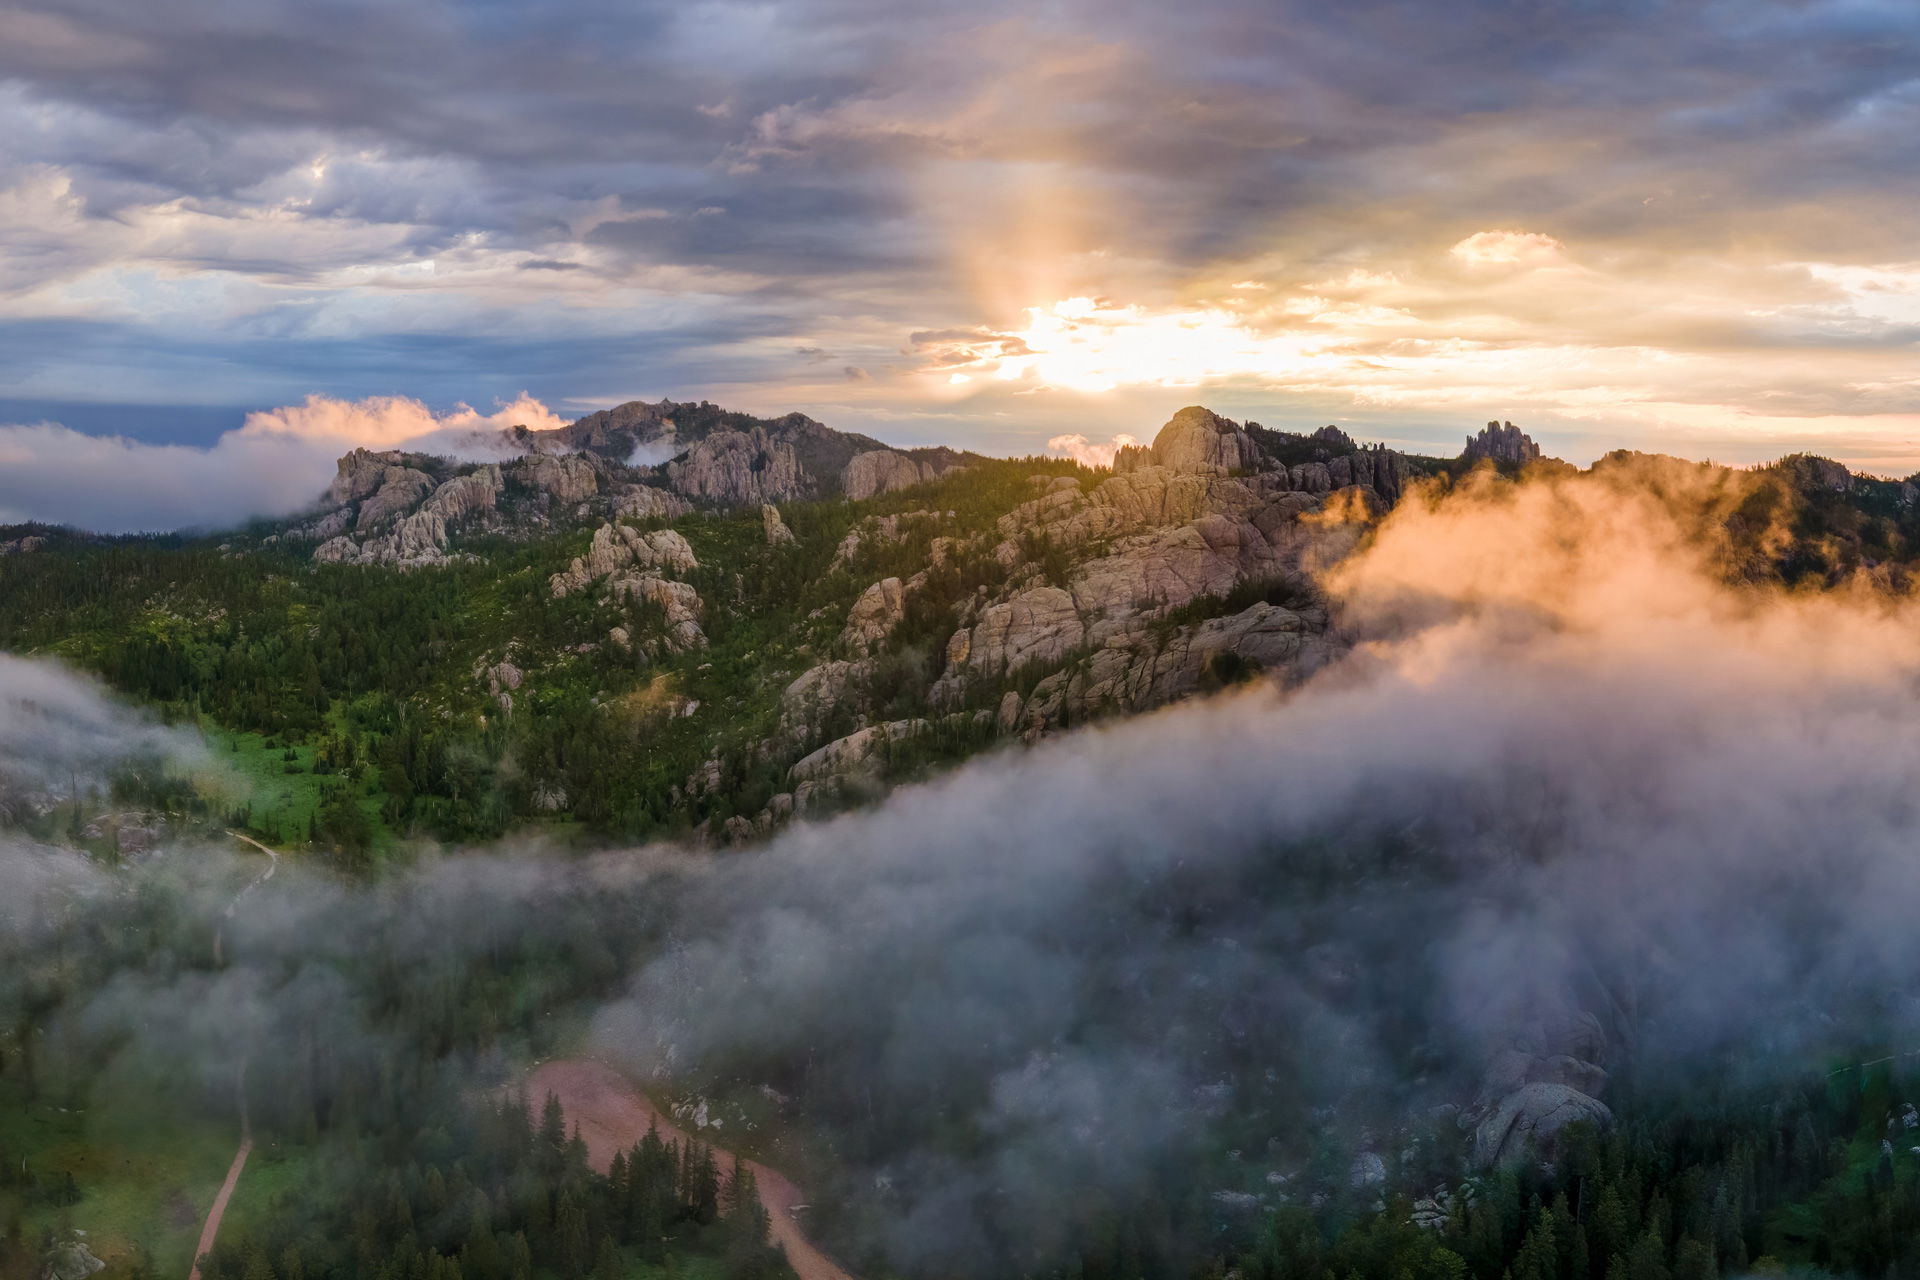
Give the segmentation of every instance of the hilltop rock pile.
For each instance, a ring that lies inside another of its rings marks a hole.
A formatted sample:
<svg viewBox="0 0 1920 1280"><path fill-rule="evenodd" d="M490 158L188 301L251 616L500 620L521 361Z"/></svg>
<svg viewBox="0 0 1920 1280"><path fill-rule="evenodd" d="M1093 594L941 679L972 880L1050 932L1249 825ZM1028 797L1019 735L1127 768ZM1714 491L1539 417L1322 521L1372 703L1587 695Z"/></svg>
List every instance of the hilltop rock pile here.
<svg viewBox="0 0 1920 1280"><path fill-rule="evenodd" d="M1477 435L1468 438L1461 458L1470 463L1486 460L1501 464L1522 465L1542 458L1542 451L1534 441L1511 423L1490 421Z"/></svg>

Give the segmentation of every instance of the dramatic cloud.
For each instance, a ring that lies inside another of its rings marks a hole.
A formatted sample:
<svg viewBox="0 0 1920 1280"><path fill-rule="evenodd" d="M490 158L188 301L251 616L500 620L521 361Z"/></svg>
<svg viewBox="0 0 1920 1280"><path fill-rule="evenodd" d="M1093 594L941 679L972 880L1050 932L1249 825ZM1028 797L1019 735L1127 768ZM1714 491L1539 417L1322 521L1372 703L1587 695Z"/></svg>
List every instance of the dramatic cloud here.
<svg viewBox="0 0 1920 1280"><path fill-rule="evenodd" d="M350 402L312 394L302 404L249 414L241 427L222 436L209 448L151 443L121 437L86 435L55 424L0 425L0 523L37 519L111 533L232 525L250 517L284 515L313 505L332 477L336 459L353 448L408 448L455 456L497 458L505 446L498 433L517 424L542 429L562 424L544 405L524 394L484 415L463 403L440 415L414 399L388 396Z"/></svg>
<svg viewBox="0 0 1920 1280"><path fill-rule="evenodd" d="M1455 438L1457 421L1511 415L1569 453L1626 440L1751 459L1806 444L1895 471L1920 465L1920 394L1903 362L1920 308L1920 237L1906 213L1920 195L1920 12L1851 0L1674 0L1567 10L1488 0L1461 5L1242 3L904 6L874 0L547 6L536 19L477 4L181 3L157 13L108 0L25 0L0 15L0 300L23 337L0 355L0 397L27 402L258 405L404 391L437 403L531 392L570 410L670 392L955 444L1025 453L1061 431L1139 430L1165 407L1163 385L1206 386L1210 402L1292 426L1358 415L1401 444ZM975 344L932 360L908 336L933 329L975 333ZM1084 331L1070 299L1098 303Z"/></svg>

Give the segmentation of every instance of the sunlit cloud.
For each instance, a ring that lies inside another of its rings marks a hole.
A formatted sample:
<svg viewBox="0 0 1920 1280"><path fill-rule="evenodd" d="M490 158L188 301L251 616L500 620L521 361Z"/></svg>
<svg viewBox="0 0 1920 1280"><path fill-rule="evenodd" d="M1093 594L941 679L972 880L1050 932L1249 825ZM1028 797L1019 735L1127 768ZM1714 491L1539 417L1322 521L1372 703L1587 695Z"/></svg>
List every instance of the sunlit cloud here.
<svg viewBox="0 0 1920 1280"><path fill-rule="evenodd" d="M1559 240L1545 234L1504 230L1490 230L1476 233L1453 245L1450 252L1455 258L1472 265L1517 264L1536 265L1554 261L1564 247Z"/></svg>
<svg viewBox="0 0 1920 1280"><path fill-rule="evenodd" d="M1139 445L1140 441L1129 433L1118 433L1104 443L1091 441L1082 433L1068 433L1051 437L1045 442L1049 454L1070 458L1088 467L1110 468L1119 449Z"/></svg>

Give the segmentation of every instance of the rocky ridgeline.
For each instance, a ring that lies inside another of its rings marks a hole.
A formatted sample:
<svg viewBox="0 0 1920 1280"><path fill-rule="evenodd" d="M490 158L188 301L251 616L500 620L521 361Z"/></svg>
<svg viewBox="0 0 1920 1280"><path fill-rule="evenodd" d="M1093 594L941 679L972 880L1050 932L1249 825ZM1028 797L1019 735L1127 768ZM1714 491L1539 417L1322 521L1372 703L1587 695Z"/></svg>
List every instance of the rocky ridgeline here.
<svg viewBox="0 0 1920 1280"><path fill-rule="evenodd" d="M837 655L802 672L783 693L782 734L762 744L762 755L789 758L792 786L754 819L732 818L722 838L747 839L814 805L826 791L868 785L891 750L925 733L964 726L1028 740L1110 714L1144 710L1263 671L1284 681L1330 654L1326 615L1300 565L1307 547L1349 543L1367 518L1391 508L1413 475L1409 460L1389 450L1359 448L1340 433L1265 438L1197 406L1176 413L1148 447L1122 449L1111 474L1094 482L1045 472L1031 477L1033 496L1005 513L987 532L964 538L937 534L947 514L929 509L868 518L852 528L836 553L835 566L856 564L863 548L917 534L927 540L927 561L917 573L873 581L855 599L840 635ZM928 716L867 720L878 707L871 691L889 666L894 639L918 597L959 566L992 562L1003 585L961 601L922 695ZM1273 453L1278 446L1325 456L1289 463ZM824 725L846 723L850 711L856 727L822 742ZM1256 599L1229 609L1228 598L1250 592ZM1324 522L1302 523L1302 516L1325 512Z"/></svg>
<svg viewBox="0 0 1920 1280"><path fill-rule="evenodd" d="M446 563L450 539L457 533L490 530L526 532L593 515L671 518L693 510L687 499L648 484L629 469L583 454L560 456L534 454L499 463L463 467L435 457L359 449L341 458L319 512L268 541L312 542L316 561L414 568Z"/></svg>
<svg viewBox="0 0 1920 1280"><path fill-rule="evenodd" d="M271 540L314 543L317 561L415 568L446 563L450 538L465 532L537 533L553 525L599 519L674 519L701 506L723 508L843 495L859 500L928 482L966 466L971 456L943 448L896 451L862 435L838 432L797 413L769 421L723 411L705 402L695 405L635 402L597 413L551 432L515 428L503 442L521 455L498 463L462 466L424 455L356 450L340 460L337 475L317 512Z"/></svg>
<svg viewBox="0 0 1920 1280"><path fill-rule="evenodd" d="M1469 464L1484 460L1500 464L1518 466L1539 460L1543 453L1536 443L1510 422L1489 421L1479 433L1468 438L1461 457Z"/></svg>

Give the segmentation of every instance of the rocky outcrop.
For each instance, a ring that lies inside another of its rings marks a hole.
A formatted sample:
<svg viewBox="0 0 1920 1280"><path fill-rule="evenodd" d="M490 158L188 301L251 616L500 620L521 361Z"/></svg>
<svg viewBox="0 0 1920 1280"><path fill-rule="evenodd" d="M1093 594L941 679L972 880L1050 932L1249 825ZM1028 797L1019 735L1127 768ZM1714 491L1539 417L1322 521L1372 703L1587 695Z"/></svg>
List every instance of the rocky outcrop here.
<svg viewBox="0 0 1920 1280"><path fill-rule="evenodd" d="M1542 453L1538 445L1511 423L1490 421L1478 434L1468 439L1461 458L1469 463L1485 460L1508 465L1523 465L1541 458Z"/></svg>
<svg viewBox="0 0 1920 1280"><path fill-rule="evenodd" d="M900 578L890 577L874 583L862 592L852 607L842 637L842 644L855 655L864 656L872 652L886 640L905 618L906 589Z"/></svg>
<svg viewBox="0 0 1920 1280"><path fill-rule="evenodd" d="M1780 460L1775 467L1795 488L1805 493L1829 493L1846 494L1852 490L1854 482L1853 474L1843 465L1828 459L1806 454L1798 454Z"/></svg>
<svg viewBox="0 0 1920 1280"><path fill-rule="evenodd" d="M795 763L789 770L789 779L796 783L818 782L827 778L843 776L861 771L874 762L874 757L889 746L926 732L931 726L926 719L909 719L869 726L822 746Z"/></svg>
<svg viewBox="0 0 1920 1280"><path fill-rule="evenodd" d="M510 464L510 473L513 480L531 490L547 494L558 503L573 505L589 500L598 494L600 487L598 474L587 457L577 454L551 456L535 454Z"/></svg>
<svg viewBox="0 0 1920 1280"><path fill-rule="evenodd" d="M1177 607L1204 595L1224 595L1243 581L1278 577L1286 563L1265 535L1249 521L1212 513L1165 531L1120 540L1113 553L1088 562L1072 577L1071 596L1076 610L1090 622L1147 610ZM1096 629L1092 638L1102 638Z"/></svg>
<svg viewBox="0 0 1920 1280"><path fill-rule="evenodd" d="M388 467L378 490L360 502L354 527L357 533L374 530L413 510L436 487L433 477L422 471L408 467Z"/></svg>
<svg viewBox="0 0 1920 1280"><path fill-rule="evenodd" d="M665 579L652 572L635 575L621 575L609 580L609 592L613 597L631 599L656 606L663 612L668 649L682 651L706 647L707 640L701 625L703 604L695 588L687 583Z"/></svg>
<svg viewBox="0 0 1920 1280"><path fill-rule="evenodd" d="M937 458L919 459L899 451L883 449L859 453L852 458L841 474L841 485L844 495L851 500L857 501L929 482L957 468Z"/></svg>
<svg viewBox="0 0 1920 1280"><path fill-rule="evenodd" d="M84 1232L73 1231L67 1238L53 1242L48 1246L40 1275L42 1280L85 1280L106 1268L107 1264L93 1254L83 1238Z"/></svg>
<svg viewBox="0 0 1920 1280"><path fill-rule="evenodd" d="M455 531L494 510L503 485L499 467L489 465L434 486L431 477L410 468L386 467L379 489L361 503L354 527L361 541L342 533L330 537L314 551L314 559L323 562L388 565L401 568L416 568L445 563L448 540ZM319 523L320 529L344 526L340 511ZM417 503L418 507L399 517L385 533L367 534ZM425 480L430 491L423 502L417 499L420 488L417 478Z"/></svg>
<svg viewBox="0 0 1920 1280"><path fill-rule="evenodd" d="M548 579L552 596L559 598L584 589L591 584L629 570L671 572L680 573L698 567L691 547L682 535L672 529L643 533L629 526L608 524L595 531L586 554L573 560L567 570Z"/></svg>
<svg viewBox="0 0 1920 1280"><path fill-rule="evenodd" d="M698 567L694 552L681 533L668 529L643 533L629 526L609 524L596 529L586 554L573 560L568 569L549 578L549 588L554 598L562 598L602 582L610 599L640 602L658 607L664 615L666 647L673 652L704 647L707 640L701 626L704 605L693 585L665 578L668 573L685 573Z"/></svg>
<svg viewBox="0 0 1920 1280"><path fill-rule="evenodd" d="M732 505L790 501L813 493L814 485L802 466L793 443L773 436L765 428L756 427L749 431L717 431L690 447L684 456L665 465L671 487L688 497Z"/></svg>
<svg viewBox="0 0 1920 1280"><path fill-rule="evenodd" d="M796 540L791 530L785 523L777 507L771 504L763 503L760 509L764 536L768 546L791 545Z"/></svg>
<svg viewBox="0 0 1920 1280"><path fill-rule="evenodd" d="M47 545L48 540L45 536L31 535L0 543L0 555L29 554L40 550Z"/></svg>
<svg viewBox="0 0 1920 1280"><path fill-rule="evenodd" d="M1527 1084L1506 1097L1474 1130L1473 1151L1475 1162L1482 1167L1511 1167L1535 1159L1550 1163L1555 1157L1558 1137L1568 1126L1584 1122L1603 1128L1612 1123L1612 1113L1603 1103L1564 1084L1536 1082Z"/></svg>
<svg viewBox="0 0 1920 1280"><path fill-rule="evenodd" d="M834 660L809 668L788 684L781 696L781 724L784 732L797 741L817 740L823 725L836 716L859 711L866 701L866 687L875 667L871 658L852 661Z"/></svg>
<svg viewBox="0 0 1920 1280"><path fill-rule="evenodd" d="M1083 723L1113 713L1147 710L1267 671L1282 672L1313 665L1312 658L1332 652L1325 638L1325 616L1317 611L1298 611L1263 602L1236 614L1174 629L1169 635L1147 621L1114 632L1083 663L1044 678L1016 707L1003 698L999 714L1003 729L1032 736Z"/></svg>
<svg viewBox="0 0 1920 1280"><path fill-rule="evenodd" d="M692 512L692 505L683 498L667 490L646 485L630 484L617 489L609 498L609 511L614 518L657 519L674 519Z"/></svg>
<svg viewBox="0 0 1920 1280"><path fill-rule="evenodd" d="M1057 663L1083 644L1087 633L1071 594L1055 586L1043 586L1025 590L1006 601L987 606L974 626L955 631L946 649L950 678L961 674L1003 676L1032 663Z"/></svg>
<svg viewBox="0 0 1920 1280"><path fill-rule="evenodd" d="M1223 474L1260 468L1265 463L1261 451L1251 438L1234 423L1200 406L1191 406L1179 410L1157 435L1151 447L1152 463L1180 473ZM1137 459L1131 454L1128 463L1135 464Z"/></svg>

